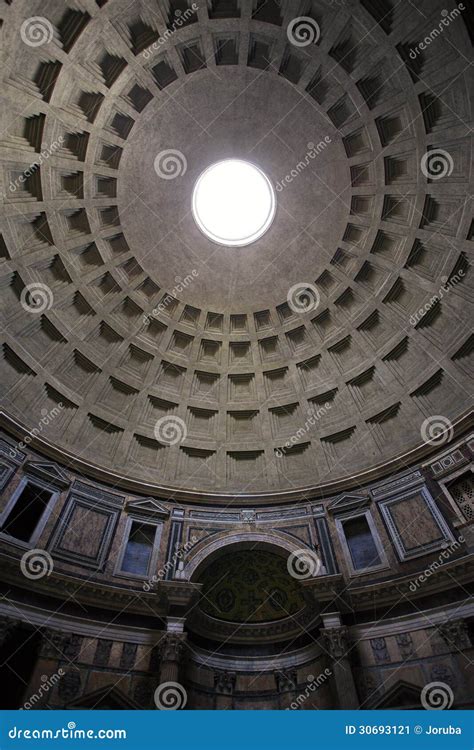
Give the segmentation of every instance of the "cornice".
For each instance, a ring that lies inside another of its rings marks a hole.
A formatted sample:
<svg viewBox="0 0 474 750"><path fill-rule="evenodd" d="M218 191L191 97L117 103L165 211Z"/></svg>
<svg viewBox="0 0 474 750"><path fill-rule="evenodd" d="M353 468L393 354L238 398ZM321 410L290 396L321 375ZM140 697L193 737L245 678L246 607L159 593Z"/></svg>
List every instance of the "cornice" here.
<svg viewBox="0 0 474 750"><path fill-rule="evenodd" d="M427 442L395 458L382 463L370 469L336 481L306 486L297 489L250 493L223 493L219 492L190 490L142 481L108 470L83 459L38 436L33 436L30 444L32 448L70 470L77 471L95 481L103 482L107 485L141 495L159 497L165 500L201 505L231 505L238 502L239 506L264 506L316 500L325 497L329 497L349 491L355 486L359 488L370 483L382 479L389 474L407 468L431 455L436 455L436 449ZM29 431L27 426L0 409L0 426L10 435L21 440ZM459 438L472 427L472 412L470 411L453 423L454 438Z"/></svg>

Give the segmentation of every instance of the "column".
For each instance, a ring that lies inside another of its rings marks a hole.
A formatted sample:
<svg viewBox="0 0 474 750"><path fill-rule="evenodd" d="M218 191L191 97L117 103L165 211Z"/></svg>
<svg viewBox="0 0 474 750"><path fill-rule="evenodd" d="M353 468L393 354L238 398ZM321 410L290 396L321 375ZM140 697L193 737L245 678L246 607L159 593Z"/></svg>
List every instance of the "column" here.
<svg viewBox="0 0 474 750"><path fill-rule="evenodd" d="M349 641L347 628L341 625L334 627L327 627L321 630L321 634L323 637L323 642L332 662L330 668L333 673L332 679L338 702L338 709L359 709L359 703L349 658Z"/></svg>
<svg viewBox="0 0 474 750"><path fill-rule="evenodd" d="M215 710L231 710L233 707L233 696L236 680L236 675L234 672L222 671L216 671L214 674L214 683L216 695L215 698Z"/></svg>

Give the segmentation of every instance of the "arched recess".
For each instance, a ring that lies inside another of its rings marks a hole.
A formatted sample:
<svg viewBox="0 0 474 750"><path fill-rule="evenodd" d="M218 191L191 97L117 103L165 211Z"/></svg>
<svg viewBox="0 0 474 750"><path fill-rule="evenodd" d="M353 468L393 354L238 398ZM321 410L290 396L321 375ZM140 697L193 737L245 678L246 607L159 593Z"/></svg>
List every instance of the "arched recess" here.
<svg viewBox="0 0 474 750"><path fill-rule="evenodd" d="M192 548L188 554L187 560L181 572L180 580L195 581L203 567L208 565L215 558L231 547L235 549L266 549L284 557L303 549L311 550L304 542L277 532L232 532L226 531L215 535L210 539L196 545Z"/></svg>

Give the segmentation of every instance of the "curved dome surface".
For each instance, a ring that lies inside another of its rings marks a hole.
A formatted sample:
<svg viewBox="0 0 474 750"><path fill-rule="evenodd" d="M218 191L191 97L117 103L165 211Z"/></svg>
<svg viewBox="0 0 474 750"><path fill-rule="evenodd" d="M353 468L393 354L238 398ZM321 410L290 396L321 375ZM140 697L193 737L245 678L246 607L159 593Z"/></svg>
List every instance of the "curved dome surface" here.
<svg viewBox="0 0 474 750"><path fill-rule="evenodd" d="M470 326L472 227L469 88L472 79L467 21L440 3L424 0L415 7L365 0L342 7L332 3L210 2L196 11L180 2L48 2L14 2L5 13L2 71L1 155L2 383L4 408L30 435L111 473L175 488L243 493L301 488L364 473L436 441L465 415L471 405L472 335ZM209 165L228 158L250 161L269 176L278 204L273 224L258 241L238 249L216 245L202 234L191 215L191 196L197 179ZM433 45L417 47L441 17L448 21ZM309 37L301 38L293 19L304 14L309 20Z"/></svg>

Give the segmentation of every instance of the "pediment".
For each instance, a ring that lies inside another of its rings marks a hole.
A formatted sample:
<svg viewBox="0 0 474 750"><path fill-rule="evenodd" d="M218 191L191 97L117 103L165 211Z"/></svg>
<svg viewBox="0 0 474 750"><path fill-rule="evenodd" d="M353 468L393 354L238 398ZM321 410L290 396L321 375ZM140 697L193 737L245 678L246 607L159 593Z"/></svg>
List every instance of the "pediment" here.
<svg viewBox="0 0 474 750"><path fill-rule="evenodd" d="M370 503L370 499L368 495L364 495L352 493L343 493L334 499L328 506L328 511L334 514L359 509L364 507Z"/></svg>
<svg viewBox="0 0 474 750"><path fill-rule="evenodd" d="M170 510L157 500L151 497L138 500L133 500L127 503L126 508L127 512L140 513L157 517L164 518L170 516Z"/></svg>
<svg viewBox="0 0 474 750"><path fill-rule="evenodd" d="M109 685L82 696L68 703L68 708L75 708L111 710L117 709L134 710L138 710L142 708L120 690L112 685Z"/></svg>
<svg viewBox="0 0 474 750"><path fill-rule="evenodd" d="M371 708L382 709L398 708L407 709L422 709L421 698L421 688L404 680L400 680L391 687Z"/></svg>
<svg viewBox="0 0 474 750"><path fill-rule="evenodd" d="M25 474L39 478L47 483L52 485L60 489L65 489L70 485L71 481L64 471L59 466L52 462L36 462L28 461L25 465L24 470Z"/></svg>

